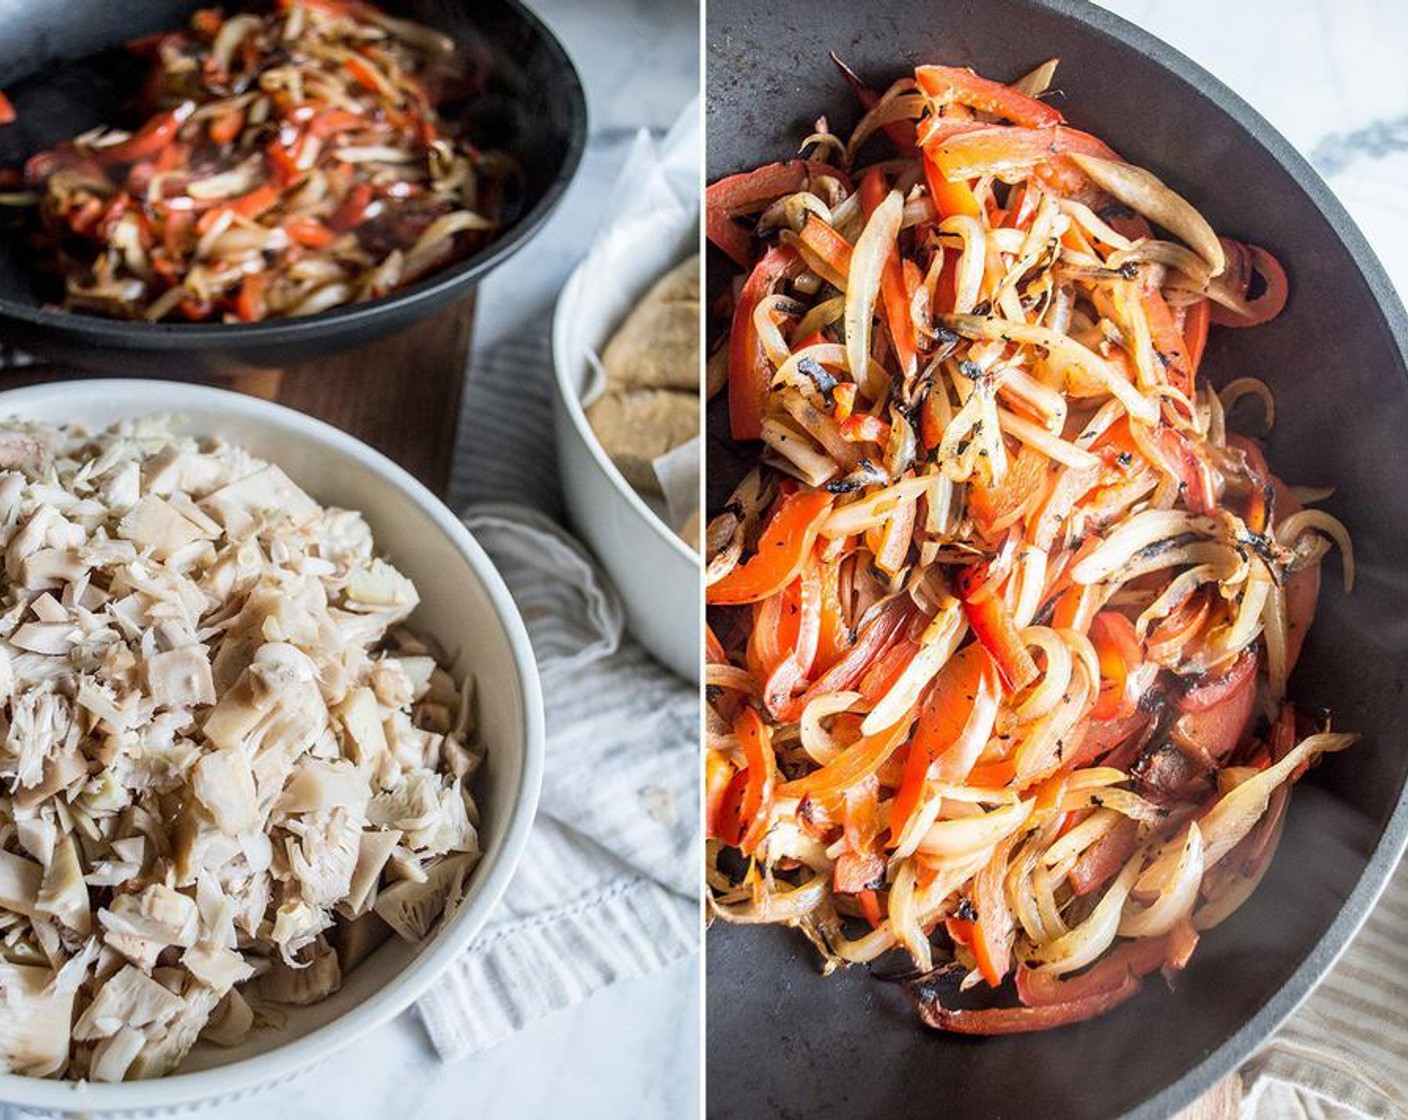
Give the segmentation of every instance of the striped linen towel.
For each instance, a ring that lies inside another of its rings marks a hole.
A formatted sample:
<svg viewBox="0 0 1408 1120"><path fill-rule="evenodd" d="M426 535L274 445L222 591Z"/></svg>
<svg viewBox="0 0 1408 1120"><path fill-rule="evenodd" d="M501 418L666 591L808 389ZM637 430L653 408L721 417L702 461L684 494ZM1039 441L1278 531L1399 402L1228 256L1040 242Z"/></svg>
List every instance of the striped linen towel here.
<svg viewBox="0 0 1408 1120"><path fill-rule="evenodd" d="M579 1002L608 984L646 974L698 949L698 703L696 690L662 668L622 632L622 606L583 550L545 515L523 505L478 505L465 514L465 522L502 572L526 622L542 674L547 720L547 761L539 813L525 856L494 918L471 947L417 1006L431 1039L442 1056L455 1059L501 1041L537 1017Z"/></svg>
<svg viewBox="0 0 1408 1120"><path fill-rule="evenodd" d="M1359 933L1329 974L1270 1042L1242 1070L1245 1088L1243 1115L1250 1120L1352 1120L1364 1116L1382 1120L1408 1120L1408 865L1399 868Z"/></svg>
<svg viewBox="0 0 1408 1120"><path fill-rule="evenodd" d="M552 435L552 370L548 334L554 300L576 258L568 251L524 256L487 284L476 327L492 340L472 360L452 481L452 499L503 575L526 621L542 675L547 719L547 758L539 816L525 856L498 912L477 941L418 1006L437 1051L451 1059L502 1040L532 1019L578 1002L607 985L647 973L698 949L701 924L699 710L698 690L667 672L622 631L623 610L614 592L582 548L557 525L563 511ZM690 105L663 139L640 134L600 138L589 145L580 177L540 243L589 249L583 232L603 229L615 215L670 204L698 186L698 105Z"/></svg>

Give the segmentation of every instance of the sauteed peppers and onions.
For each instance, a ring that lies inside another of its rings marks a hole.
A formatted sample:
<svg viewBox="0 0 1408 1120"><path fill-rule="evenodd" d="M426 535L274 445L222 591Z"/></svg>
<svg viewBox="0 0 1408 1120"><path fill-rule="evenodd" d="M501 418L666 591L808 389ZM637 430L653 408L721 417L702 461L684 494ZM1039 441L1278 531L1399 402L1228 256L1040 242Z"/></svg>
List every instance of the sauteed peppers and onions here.
<svg viewBox="0 0 1408 1120"><path fill-rule="evenodd" d="M38 208L46 264L64 277L66 309L117 317L180 321L249 321L311 314L387 293L460 259L492 239L504 177L511 169L503 155L478 151L440 120L435 107L442 98L472 96L473 89L458 67L453 42L435 30L387 15L360 0L284 0L265 14L197 10L187 29L138 40L130 48L150 60L149 76L139 99L142 123L133 131L100 127L30 159L23 181Z"/></svg>
<svg viewBox="0 0 1408 1120"><path fill-rule="evenodd" d="M720 180L708 189L707 233L744 271L734 289L726 357L729 416L736 441L762 440L761 460L708 527L708 871L713 915L734 923L783 923L802 930L832 969L901 948L913 959L907 986L928 1026L977 1034L1035 1030L1086 1019L1128 999L1148 973L1182 969L1200 937L1250 896L1276 847L1291 784L1320 756L1355 741L1291 706L1285 691L1315 609L1323 553L1338 545L1348 589L1353 561L1344 525L1312 506L1329 492L1288 486L1271 472L1257 443L1227 427L1234 402L1271 425L1275 405L1263 382L1242 376L1215 392L1198 374L1210 327L1249 328L1275 318L1288 296L1284 271L1264 248L1219 237L1188 202L1042 101L1054 63L1008 86L950 66L923 66L879 96L848 75L868 111L848 139L819 124L798 158ZM876 132L889 150L867 167L856 157Z"/></svg>

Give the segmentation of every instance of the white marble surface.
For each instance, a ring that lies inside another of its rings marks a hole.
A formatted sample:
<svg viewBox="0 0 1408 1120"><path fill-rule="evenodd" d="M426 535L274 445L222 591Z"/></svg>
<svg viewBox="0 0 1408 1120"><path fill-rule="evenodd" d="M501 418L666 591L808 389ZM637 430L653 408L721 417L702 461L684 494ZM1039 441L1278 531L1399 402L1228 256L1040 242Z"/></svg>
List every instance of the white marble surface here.
<svg viewBox="0 0 1408 1120"><path fill-rule="evenodd" d="M1400 292L1408 295L1408 65L1408 4L1398 0L1102 0L1102 6L1155 34L1213 73L1268 119L1323 175L1367 236Z"/></svg>

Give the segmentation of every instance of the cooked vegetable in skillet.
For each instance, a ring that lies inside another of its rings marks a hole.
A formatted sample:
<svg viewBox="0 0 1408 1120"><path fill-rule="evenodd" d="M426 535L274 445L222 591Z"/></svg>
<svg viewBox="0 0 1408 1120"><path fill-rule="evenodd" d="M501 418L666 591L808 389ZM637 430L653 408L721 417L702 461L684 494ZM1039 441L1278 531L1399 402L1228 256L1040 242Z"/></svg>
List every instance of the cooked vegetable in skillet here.
<svg viewBox="0 0 1408 1120"><path fill-rule="evenodd" d="M101 315L162 321L247 321L307 315L383 295L465 257L496 235L499 192L512 166L503 155L479 151L439 118L437 103L474 96L474 76L463 72L451 41L433 29L392 17L359 0L284 0L265 14L201 9L185 29L135 41L130 49L151 61L146 84L137 98L137 127L95 129L31 158L7 200L37 204L41 261L63 278L65 308Z"/></svg>
<svg viewBox="0 0 1408 1120"><path fill-rule="evenodd" d="M1289 295L1285 273L1267 250L1218 237L1191 204L1042 101L1055 67L1049 63L1009 87L957 68L926 65L879 96L848 75L868 111L849 139L818 122L800 157L720 180L708 189L708 236L745 271L731 297L727 396L734 439L762 441L761 461L708 528L708 870L714 914L725 921L793 924L815 944L829 970L901 949L913 960L906 978L923 1021L938 1029L985 1034L1041 1029L1094 1016L1128 998L1148 973L1182 969L1200 938L1250 896L1274 852L1291 784L1320 756L1355 741L1288 703L1285 688L1314 612L1322 554L1338 544L1348 587L1354 570L1347 531L1315 505L1328 491L1290 488L1273 475L1256 441L1229 431L1226 413L1244 397L1258 398L1269 428L1275 405L1262 382L1244 376L1215 391L1197 378L1210 326L1252 327L1275 319ZM882 131L890 151L863 165L860 151ZM969 997L956 1007L941 980L956 977Z"/></svg>

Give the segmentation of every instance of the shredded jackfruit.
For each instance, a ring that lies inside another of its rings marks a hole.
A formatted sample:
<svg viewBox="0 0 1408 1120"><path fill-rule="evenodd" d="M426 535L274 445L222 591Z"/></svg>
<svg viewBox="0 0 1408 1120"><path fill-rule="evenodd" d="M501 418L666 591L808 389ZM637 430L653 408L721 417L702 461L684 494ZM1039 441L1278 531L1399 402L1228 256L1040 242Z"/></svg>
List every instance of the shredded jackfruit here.
<svg viewBox="0 0 1408 1120"><path fill-rule="evenodd" d="M479 855L478 814L469 786L484 754L473 729L470 681L454 682L431 645L401 629L418 602L414 584L380 555L360 513L321 507L279 468L225 442L179 436L167 418L126 421L94 436L73 428L0 423L0 1024L0 1069L38 1076L114 1080L160 1076L175 1069L198 1039L233 1046L278 1003L307 1004L331 995L388 924L400 937L422 939L459 896Z"/></svg>

